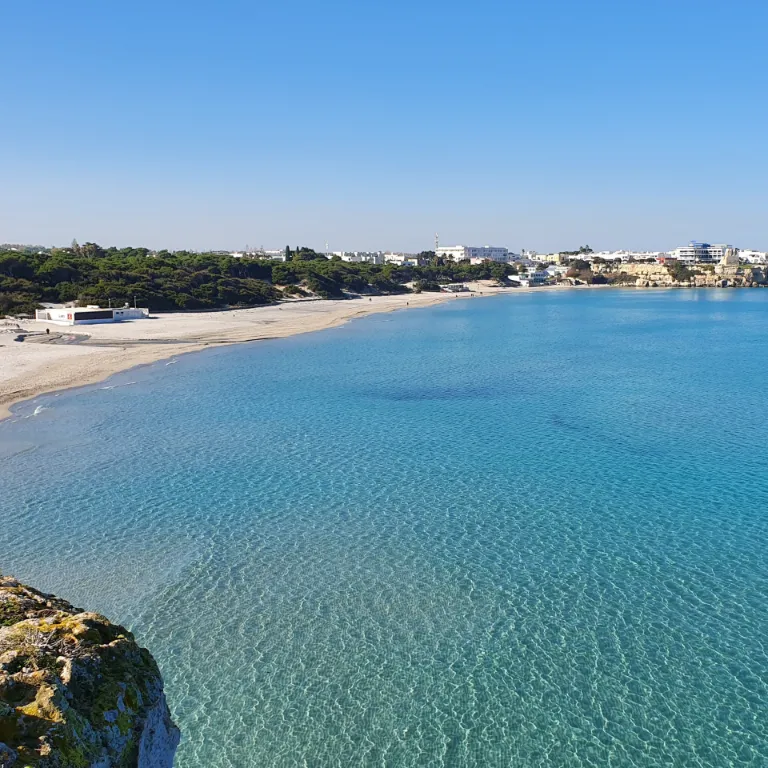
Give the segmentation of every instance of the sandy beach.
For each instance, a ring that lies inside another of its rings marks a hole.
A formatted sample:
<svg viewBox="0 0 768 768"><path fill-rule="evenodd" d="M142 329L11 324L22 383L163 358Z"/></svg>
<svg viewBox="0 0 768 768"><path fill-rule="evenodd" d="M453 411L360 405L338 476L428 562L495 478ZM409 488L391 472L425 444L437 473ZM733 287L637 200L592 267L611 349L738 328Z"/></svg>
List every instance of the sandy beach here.
<svg viewBox="0 0 768 768"><path fill-rule="evenodd" d="M137 366L210 347L287 336L334 327L355 318L374 313L429 306L440 302L462 300L501 293L524 293L528 289L502 289L480 283L469 285L473 292L460 294L430 293L367 297L347 300L322 300L289 302L256 308L205 312L159 313L147 319L114 323L69 327L34 321L19 321L20 328L31 334L23 341L16 341L20 334L11 323L0 330L0 420L7 417L13 404L45 393L98 382L118 372ZM45 333L46 326L52 331L49 337Z"/></svg>

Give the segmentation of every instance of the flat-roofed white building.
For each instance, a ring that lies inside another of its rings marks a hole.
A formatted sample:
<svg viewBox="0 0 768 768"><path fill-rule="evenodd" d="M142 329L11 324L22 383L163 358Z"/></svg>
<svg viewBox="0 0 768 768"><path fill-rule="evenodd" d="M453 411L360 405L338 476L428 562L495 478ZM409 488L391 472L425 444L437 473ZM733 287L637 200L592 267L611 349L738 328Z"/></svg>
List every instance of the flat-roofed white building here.
<svg viewBox="0 0 768 768"><path fill-rule="evenodd" d="M733 245L723 244L712 244L695 241L691 241L688 246L684 246L676 248L669 252L669 256L685 264L706 263L719 263L729 249L732 251L736 250Z"/></svg>
<svg viewBox="0 0 768 768"><path fill-rule="evenodd" d="M148 308L133 308L129 307L115 308L104 308L93 305L83 307L48 308L41 310L36 310L36 320L66 326L102 323L107 323L146 318L150 315Z"/></svg>
<svg viewBox="0 0 768 768"><path fill-rule="evenodd" d="M487 246L476 247L470 246L456 245L458 246L441 246L437 248L436 255L452 261L458 261L475 259L495 261L507 263L509 256L509 252L507 248Z"/></svg>

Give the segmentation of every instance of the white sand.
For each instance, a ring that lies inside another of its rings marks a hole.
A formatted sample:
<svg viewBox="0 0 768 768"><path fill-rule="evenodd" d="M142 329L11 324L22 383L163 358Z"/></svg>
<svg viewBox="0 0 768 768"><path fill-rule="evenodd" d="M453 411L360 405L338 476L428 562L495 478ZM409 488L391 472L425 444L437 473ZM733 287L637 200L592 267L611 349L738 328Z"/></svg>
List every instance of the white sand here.
<svg viewBox="0 0 768 768"><path fill-rule="evenodd" d="M146 319L111 324L68 327L33 321L22 321L21 325L26 331L43 333L48 326L52 335L87 334L92 341L103 342L109 346L92 346L73 344L17 342L15 333L0 333L0 419L8 417L11 404L48 392L98 382L119 371L210 346L286 336L337 326L355 317L411 307L422 307L449 300L470 299L470 293L458 294L459 299L450 294L424 293L333 301L300 301L242 310L158 314ZM526 289L498 289L485 284L475 284L470 287L486 296L498 293L524 293ZM173 340L178 343L152 344L156 340Z"/></svg>

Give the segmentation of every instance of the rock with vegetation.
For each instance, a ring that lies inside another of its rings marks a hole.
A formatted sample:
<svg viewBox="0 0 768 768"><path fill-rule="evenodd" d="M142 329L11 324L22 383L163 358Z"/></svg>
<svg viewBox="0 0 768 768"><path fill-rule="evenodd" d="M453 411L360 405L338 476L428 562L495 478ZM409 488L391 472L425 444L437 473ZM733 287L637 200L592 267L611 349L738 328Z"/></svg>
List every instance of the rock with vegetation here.
<svg viewBox="0 0 768 768"><path fill-rule="evenodd" d="M768 284L768 278L762 269L749 265L730 266L720 265L696 265L690 268L678 262L671 262L666 265L639 263L621 265L622 273L639 287L755 287Z"/></svg>
<svg viewBox="0 0 768 768"><path fill-rule="evenodd" d="M158 667L148 650L139 647L130 632L95 613L82 612L65 601L23 585L11 577L0 576L0 768L171 768L180 733L171 720Z"/></svg>

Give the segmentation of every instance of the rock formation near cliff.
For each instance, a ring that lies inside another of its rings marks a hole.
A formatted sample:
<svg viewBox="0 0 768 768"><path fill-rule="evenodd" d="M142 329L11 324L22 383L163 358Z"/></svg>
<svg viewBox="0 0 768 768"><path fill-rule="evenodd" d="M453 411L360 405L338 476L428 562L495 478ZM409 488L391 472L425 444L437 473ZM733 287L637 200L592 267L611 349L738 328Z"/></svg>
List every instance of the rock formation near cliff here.
<svg viewBox="0 0 768 768"><path fill-rule="evenodd" d="M703 271L693 266L690 278L685 280L676 280L665 265L653 264L627 264L620 267L621 271L630 277L637 277L634 284L638 287L754 287L766 285L768 281L765 270L755 266L738 266L716 265L712 271Z"/></svg>
<svg viewBox="0 0 768 768"><path fill-rule="evenodd" d="M81 612L65 601L23 585L12 578L0 576L0 768L171 768L180 733L171 720L158 667L148 651L139 647L130 632L95 613Z"/></svg>

